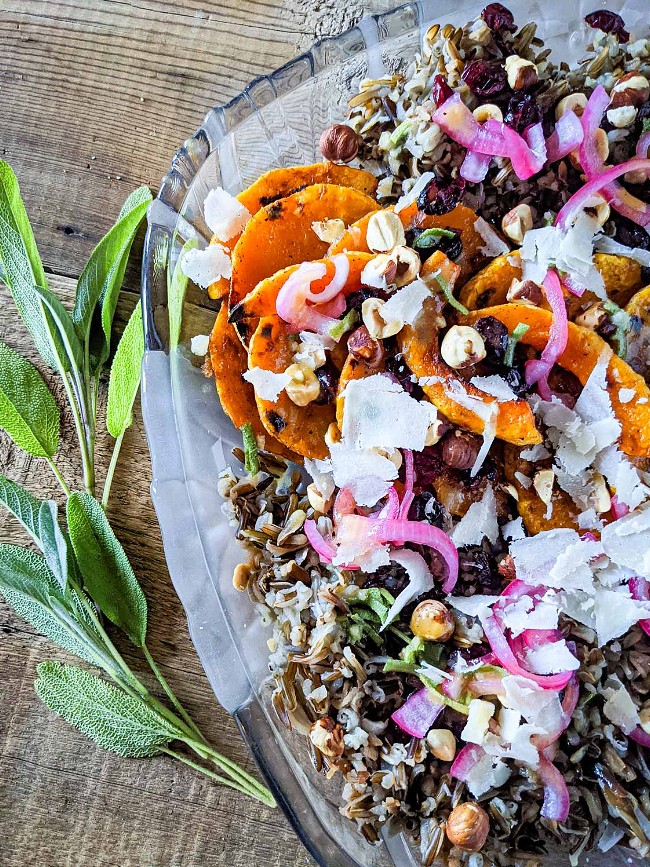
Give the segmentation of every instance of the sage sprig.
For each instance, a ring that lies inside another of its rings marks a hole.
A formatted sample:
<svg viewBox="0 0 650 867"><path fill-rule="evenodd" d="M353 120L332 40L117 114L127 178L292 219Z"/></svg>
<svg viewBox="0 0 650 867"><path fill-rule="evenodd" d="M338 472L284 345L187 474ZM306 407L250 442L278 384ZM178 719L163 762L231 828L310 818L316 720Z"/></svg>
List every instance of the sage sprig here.
<svg viewBox="0 0 650 867"><path fill-rule="evenodd" d="M82 668L49 661L39 664L35 688L43 703L104 748L125 756L144 758L165 753L212 779L274 807L273 795L244 770L211 747L169 686L147 647L147 599L105 513L122 439L132 420L132 410L139 386L144 347L141 305L137 304L116 350L109 379L106 431L116 439L100 505L96 498L95 445L100 375L110 355L112 321L134 239L152 196L144 186L129 196L114 227L95 248L78 281L74 310L70 314L49 288L14 172L0 160L0 279L7 284L44 364L60 375L77 430L85 491L73 491L55 463L60 437L60 412L54 397L37 368L9 347L0 342L0 425L20 449L48 463L65 497L65 526L56 501L38 499L12 480L0 476L0 502L21 524L41 554L16 545L0 545L0 593L19 615L57 645L103 673L103 677ZM168 700L168 705L155 696L141 677L130 668L108 634L106 621L119 629L139 649ZM196 761L173 747L176 741L194 754ZM183 287L178 283L176 300L182 302Z"/></svg>

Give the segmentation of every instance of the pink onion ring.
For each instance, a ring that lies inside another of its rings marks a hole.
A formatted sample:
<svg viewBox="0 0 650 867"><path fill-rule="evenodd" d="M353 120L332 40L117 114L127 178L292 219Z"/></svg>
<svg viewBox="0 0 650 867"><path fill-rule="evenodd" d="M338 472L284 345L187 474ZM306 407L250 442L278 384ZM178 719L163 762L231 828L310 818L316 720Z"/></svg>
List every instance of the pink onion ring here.
<svg viewBox="0 0 650 867"><path fill-rule="evenodd" d="M632 598L638 601L650 602L650 585L648 581L641 577L637 576L630 579L629 583L629 587ZM650 636L650 619L639 620L639 624L645 633Z"/></svg>
<svg viewBox="0 0 650 867"><path fill-rule="evenodd" d="M561 278L561 285L570 293L578 297L582 297L587 287L577 282L573 276L569 274L564 274Z"/></svg>
<svg viewBox="0 0 650 867"><path fill-rule="evenodd" d="M569 110L564 113L556 123L554 130L546 140L547 160L549 164L557 161L565 157L574 150L579 147L583 140L584 134L581 122L574 112Z"/></svg>
<svg viewBox="0 0 650 867"><path fill-rule="evenodd" d="M544 751L557 742L557 741L568 727L571 721L578 702L580 689L579 686L579 681L575 672L573 672L572 676L565 688L561 704L562 710L561 724L557 730L543 735L535 735L530 739L540 751Z"/></svg>
<svg viewBox="0 0 650 867"><path fill-rule="evenodd" d="M432 120L439 126L456 142L469 149L474 149L474 143L479 132L480 126L469 109L463 102L459 94L454 92L432 115Z"/></svg>
<svg viewBox="0 0 650 867"><path fill-rule="evenodd" d="M333 511L333 519L335 524L338 524L344 516L354 514L356 509L356 502L350 490L346 488L341 488L338 492L334 502Z"/></svg>
<svg viewBox="0 0 650 867"><path fill-rule="evenodd" d="M560 211L556 218L555 224L566 230L580 210L593 195L602 191L613 181L630 171L650 171L650 159L633 158L621 164L612 167L594 176L568 200ZM621 195L627 191L621 191L616 198L611 198L610 202L614 208L640 225L645 226L650 224L650 205L636 200L640 207L637 209L628 203L627 208L621 199ZM628 199L633 198L627 194Z"/></svg>
<svg viewBox="0 0 650 867"><path fill-rule="evenodd" d="M611 513L615 520L619 519L626 516L629 512L628 506L620 501L614 493L611 498Z"/></svg>
<svg viewBox="0 0 650 867"><path fill-rule="evenodd" d="M460 176L470 183L480 183L484 181L489 169L492 160L492 156L488 154L480 154L471 150L468 150L462 163L460 169Z"/></svg>
<svg viewBox="0 0 650 867"><path fill-rule="evenodd" d="M650 748L650 736L645 732L641 726L637 726L633 731L628 734L628 737L634 741L647 748Z"/></svg>
<svg viewBox="0 0 650 867"><path fill-rule="evenodd" d="M550 399L550 390L548 386L548 378L553 366L565 350L568 340L568 320L564 296L558 275L549 269L543 283L547 300L551 308L552 318L548 341L543 351L540 359L527 361L525 366L526 380L529 385L538 383L538 391L544 400Z"/></svg>
<svg viewBox="0 0 650 867"><path fill-rule="evenodd" d="M321 292L315 293L310 289L312 283L325 277L327 273L326 264L317 262L304 262L289 277L280 290L276 302L276 309L279 316L295 328L327 333L338 320L330 315L334 310L341 311L340 301L333 309L331 305L344 288L349 275L349 262L347 256L340 254L331 259L336 271L331 280ZM327 305L330 313L324 314L322 305Z"/></svg>
<svg viewBox="0 0 650 867"><path fill-rule="evenodd" d="M570 806L570 797L563 774L542 754L537 772L544 786L544 801L540 812L543 817L553 821L564 822L568 817Z"/></svg>
<svg viewBox="0 0 650 867"><path fill-rule="evenodd" d="M648 151L650 148L650 129L648 131L641 135L637 143L636 152L637 156L644 159L648 157Z"/></svg>
<svg viewBox="0 0 650 867"><path fill-rule="evenodd" d="M400 512L400 505L399 496L394 485L389 490L387 496L387 502L375 517L378 519L398 519Z"/></svg>
<svg viewBox="0 0 650 867"><path fill-rule="evenodd" d="M433 700L428 689L424 688L412 694L402 706L392 714L391 719L404 731L413 737L424 738L444 709L444 704Z"/></svg>
<svg viewBox="0 0 650 867"><path fill-rule="evenodd" d="M461 781L466 781L475 765L486 755L485 751L480 745L474 744L468 744L460 750L450 768L450 776Z"/></svg>
<svg viewBox="0 0 650 867"><path fill-rule="evenodd" d="M398 517L401 519L407 519L410 508L414 498L414 492L413 492L415 477L413 451L404 449L405 475L405 485Z"/></svg>
<svg viewBox="0 0 650 867"><path fill-rule="evenodd" d="M304 525L304 532L313 548L319 555L324 562L331 562L337 552L333 544L329 542L322 536L317 527L316 522L312 520L307 520Z"/></svg>

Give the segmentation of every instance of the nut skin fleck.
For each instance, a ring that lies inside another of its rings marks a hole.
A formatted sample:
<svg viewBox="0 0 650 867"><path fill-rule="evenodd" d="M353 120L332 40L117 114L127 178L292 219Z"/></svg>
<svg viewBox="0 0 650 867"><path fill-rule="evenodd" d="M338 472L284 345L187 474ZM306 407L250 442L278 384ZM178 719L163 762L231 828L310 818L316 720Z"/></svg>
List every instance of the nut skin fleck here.
<svg viewBox="0 0 650 867"><path fill-rule="evenodd" d="M443 462L452 469L466 470L471 469L475 462L481 446L481 438L468 432L456 429L448 433L442 441L441 454Z"/></svg>
<svg viewBox="0 0 650 867"><path fill-rule="evenodd" d="M414 635L427 641L446 642L451 638L455 631L456 624L453 616L449 610L443 603L436 600L428 599L418 604L411 617L410 626Z"/></svg>
<svg viewBox="0 0 650 867"><path fill-rule="evenodd" d="M453 809L446 823L446 835L451 843L466 852L477 852L482 849L488 836L490 827L489 818L484 809L474 802L468 802L459 805Z"/></svg>
<svg viewBox="0 0 650 867"><path fill-rule="evenodd" d="M382 365L385 355L385 350L382 342L376 340L370 336L370 334L365 326L361 326L354 331L348 339L347 346L350 353L355 359L362 361L368 366L378 370Z"/></svg>
<svg viewBox="0 0 650 867"><path fill-rule="evenodd" d="M323 132L319 141L319 148L324 158L334 162L349 163L356 157L362 140L360 135L350 127L344 124L334 124Z"/></svg>
<svg viewBox="0 0 650 867"><path fill-rule="evenodd" d="M515 278L508 289L506 297L507 301L523 303L534 306L540 306L544 297L542 287L538 284L531 280L522 281Z"/></svg>
<svg viewBox="0 0 650 867"><path fill-rule="evenodd" d="M326 716L313 723L310 730L310 739L314 745L322 754L330 758L337 758L341 756L344 750L344 738L342 726L334 721L331 717Z"/></svg>

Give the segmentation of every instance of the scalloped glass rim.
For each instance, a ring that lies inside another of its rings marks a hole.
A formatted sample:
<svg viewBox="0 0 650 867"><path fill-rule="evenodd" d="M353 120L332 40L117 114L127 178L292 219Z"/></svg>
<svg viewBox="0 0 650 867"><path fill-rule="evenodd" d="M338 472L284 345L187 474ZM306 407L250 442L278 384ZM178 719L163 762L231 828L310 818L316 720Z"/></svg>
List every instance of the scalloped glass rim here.
<svg viewBox="0 0 650 867"><path fill-rule="evenodd" d="M219 183L234 194L271 167L312 162L320 158L316 144L323 128L343 116L346 102L361 77L378 77L387 68L411 59L424 31L435 21L460 24L478 14L483 5L471 0L421 0L366 18L340 36L326 38L270 75L260 76L227 104L210 110L198 131L180 147L150 209L143 264L143 302L146 344L142 395L144 422L152 459L152 496L161 528L170 575L187 614L190 634L218 700L235 718L270 787L306 847L322 867L416 867L425 861L400 835L383 834L383 847L372 847L338 814L336 803L341 781L328 785L306 766L302 739L285 733L271 712L266 682L267 636L247 599L232 589L232 567L242 558L231 529L217 508L216 480L239 436L219 408L212 385L192 363L186 342L168 355L167 288L182 242L192 235L207 244L210 235L202 215L202 203L210 187ZM575 59L585 39L584 15L600 4L621 12L632 29L643 20L644 0L605 2L578 0L567 17L565 0L515 0L509 4L518 21L537 20L542 36L562 47L563 59ZM209 331L215 314L186 304L186 335ZM626 864L627 849L589 859L594 867L613 867ZM549 857L547 867L565 865L566 858Z"/></svg>

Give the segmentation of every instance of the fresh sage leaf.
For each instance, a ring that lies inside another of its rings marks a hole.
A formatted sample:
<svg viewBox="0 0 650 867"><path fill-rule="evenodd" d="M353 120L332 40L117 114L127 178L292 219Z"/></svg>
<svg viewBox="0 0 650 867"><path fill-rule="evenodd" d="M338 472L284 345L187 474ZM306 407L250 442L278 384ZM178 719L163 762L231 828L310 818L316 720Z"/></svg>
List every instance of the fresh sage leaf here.
<svg viewBox="0 0 650 867"><path fill-rule="evenodd" d="M170 349L176 349L179 343L182 323L183 305L188 283L188 279L181 267L182 260L187 251L198 247L198 238L190 238L182 247L171 278L168 290L169 341Z"/></svg>
<svg viewBox="0 0 650 867"><path fill-rule="evenodd" d="M7 284L7 275L1 260L0 261L0 282L3 283Z"/></svg>
<svg viewBox="0 0 650 867"><path fill-rule="evenodd" d="M59 372L63 375L67 372L79 371L83 369L83 348L76 333L73 321L70 315L58 298L48 289L41 286L34 286L33 290L41 302L44 312L49 322L54 344L53 350L56 354Z"/></svg>
<svg viewBox="0 0 650 867"><path fill-rule="evenodd" d="M0 343L0 428L4 429L19 447L34 457L50 458L57 452L59 441L60 414L55 400L37 369L29 362L5 344Z"/></svg>
<svg viewBox="0 0 650 867"><path fill-rule="evenodd" d="M93 662L97 659L93 647L99 640L88 624L84 623L77 613L81 606L78 596L70 591L65 595L48 568L44 559L33 552L18 546L2 544L0 548L0 593L19 616L59 646L87 661Z"/></svg>
<svg viewBox="0 0 650 867"><path fill-rule="evenodd" d="M112 437L119 438L132 423L132 409L139 388L144 350L144 338L141 301L137 303L118 345L111 368L109 383L106 417L107 428Z"/></svg>
<svg viewBox="0 0 650 867"><path fill-rule="evenodd" d="M20 314L33 339L39 354L50 367L57 370L57 359L52 347L49 321L34 290L35 284L47 288L47 280L14 172L6 162L0 160L0 257L3 269L3 280L9 287Z"/></svg>
<svg viewBox="0 0 650 867"><path fill-rule="evenodd" d="M100 504L89 494L75 493L68 499L67 508L68 530L85 586L90 596L109 620L125 632L133 643L141 648L145 643L147 622L147 603L123 548L117 539Z"/></svg>
<svg viewBox="0 0 650 867"><path fill-rule="evenodd" d="M117 222L94 249L78 280L75 303L72 315L78 337L82 344L89 345L93 355L93 370L101 367L110 354L111 326L131 247L139 226L152 199L149 187L140 187L129 196L122 209ZM91 342L91 331L95 324L95 340Z"/></svg>
<svg viewBox="0 0 650 867"><path fill-rule="evenodd" d="M38 666L35 687L38 696L49 708L102 747L125 757L152 757L179 734L140 699L134 698L106 681L82 669L52 661L45 661Z"/></svg>
<svg viewBox="0 0 650 867"><path fill-rule="evenodd" d="M68 573L70 569L70 559L74 556L58 522L58 504L52 500L41 500L34 497L17 483L0 475L0 501L21 524L44 554L47 565L63 590L67 587Z"/></svg>

